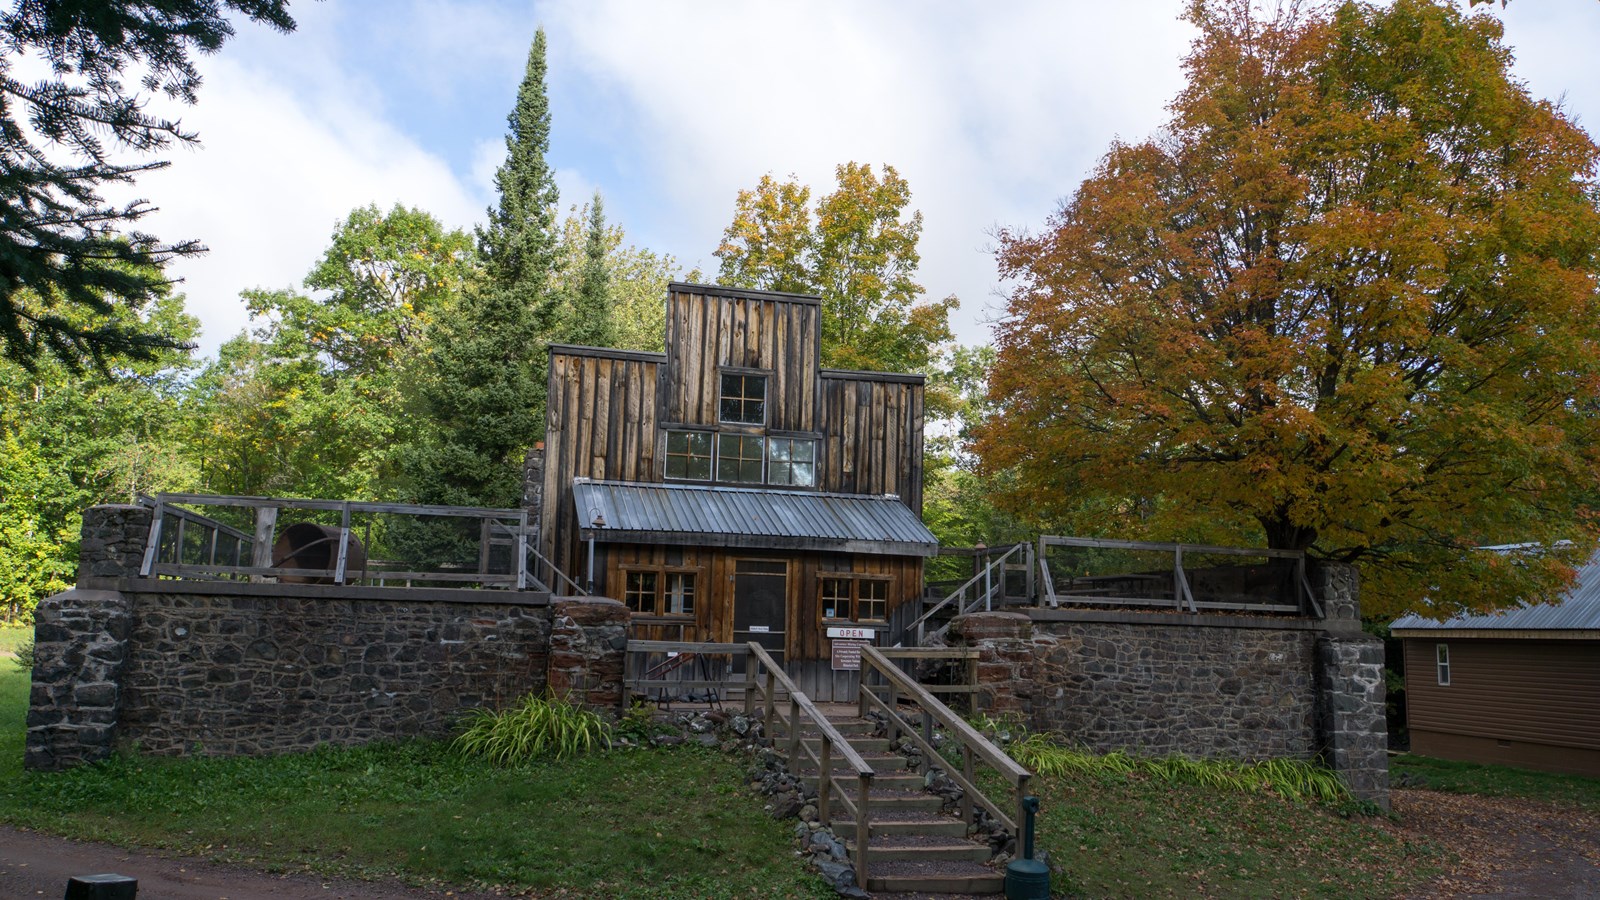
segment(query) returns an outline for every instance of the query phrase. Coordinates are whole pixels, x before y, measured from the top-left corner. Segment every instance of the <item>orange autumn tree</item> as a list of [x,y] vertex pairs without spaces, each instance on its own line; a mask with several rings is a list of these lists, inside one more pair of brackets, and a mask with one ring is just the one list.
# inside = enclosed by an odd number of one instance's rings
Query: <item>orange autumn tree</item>
[[[986,468],[1009,473],[1015,486],[1002,502],[1044,527],[1074,533],[1231,542],[1295,549],[1361,566],[1365,614],[1497,609],[1523,598],[1553,598],[1594,548],[1595,436],[1600,349],[1600,219],[1596,145],[1558,107],[1533,99],[1511,75],[1498,21],[1428,0],[1258,12],[1239,1],[1193,4],[1187,16],[1201,31],[1186,62],[1188,80],[1161,135],[1141,144],[1114,144],[1095,171],[1038,233],[1002,233],[998,253],[1003,276],[1013,283],[990,383],[996,411],[976,445]],[[1472,548],[1511,542],[1533,544],[1538,551],[1497,555]]]

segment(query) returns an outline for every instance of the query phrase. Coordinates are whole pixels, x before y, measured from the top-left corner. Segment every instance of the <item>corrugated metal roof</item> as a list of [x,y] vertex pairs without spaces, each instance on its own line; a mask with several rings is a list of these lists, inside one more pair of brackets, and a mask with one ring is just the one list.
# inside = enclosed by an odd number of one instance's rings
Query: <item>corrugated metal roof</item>
[[[659,543],[680,545],[823,550],[921,556],[936,556],[939,543],[913,512],[895,497],[720,486],[591,481],[574,480],[574,496],[583,538],[612,543]],[[603,517],[604,527],[589,527],[597,513]]]
[[1559,604],[1534,604],[1489,615],[1459,616],[1440,623],[1411,613],[1393,622],[1390,629],[1443,630],[1600,630],[1600,553],[1578,570],[1574,587],[1565,594]]

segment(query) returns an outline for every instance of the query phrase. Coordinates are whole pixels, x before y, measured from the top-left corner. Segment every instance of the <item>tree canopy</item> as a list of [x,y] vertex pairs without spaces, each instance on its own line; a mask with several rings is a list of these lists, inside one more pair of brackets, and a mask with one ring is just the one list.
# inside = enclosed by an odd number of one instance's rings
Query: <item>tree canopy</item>
[[[1161,135],[1144,143],[1116,145],[1040,233],[1003,232],[997,257],[1013,285],[990,384],[997,410],[977,444],[987,468],[1015,475],[1005,501],[1043,524],[1085,532],[1266,544],[1362,565],[1365,612],[1378,616],[1413,608],[1439,614],[1556,596],[1595,544],[1588,508],[1596,481],[1596,390],[1600,385],[1600,210],[1596,145],[1555,106],[1533,99],[1511,75],[1498,21],[1431,0],[1301,11],[1292,5],[1266,17],[1237,2],[1193,4],[1189,16],[1201,32],[1186,62],[1188,80]],[[1513,542],[1537,545],[1541,552],[1506,555],[1473,548]]]
[[[113,356],[153,359],[180,339],[130,325],[130,317],[149,307],[170,284],[163,267],[174,258],[204,251],[198,241],[167,242],[130,228],[154,209],[144,200],[110,204],[100,194],[106,185],[131,183],[137,175],[166,165],[157,160],[118,161],[131,152],[137,159],[176,143],[193,143],[198,139],[178,122],[149,114],[147,94],[123,83],[125,71],[138,70],[142,89],[193,104],[201,81],[189,54],[216,52],[233,33],[228,10],[287,32],[295,26],[284,0],[99,0],[17,0],[0,19],[0,342],[3,357],[29,368],[47,353],[74,369],[92,361],[104,369]],[[49,76],[28,84],[19,79],[16,68],[31,57],[48,65]]]
[[728,286],[816,294],[822,296],[823,364],[832,367],[885,371],[932,373],[952,335],[947,318],[957,304],[954,296],[932,303],[920,301],[925,289],[914,279],[921,260],[917,248],[922,228],[921,212],[905,213],[911,198],[910,186],[892,166],[884,165],[881,179],[869,166],[852,162],[836,167],[837,189],[817,203],[814,221],[809,189],[792,177],[783,183],[766,174],[754,189],[739,191],[734,217],[714,255],[720,258],[719,282]]

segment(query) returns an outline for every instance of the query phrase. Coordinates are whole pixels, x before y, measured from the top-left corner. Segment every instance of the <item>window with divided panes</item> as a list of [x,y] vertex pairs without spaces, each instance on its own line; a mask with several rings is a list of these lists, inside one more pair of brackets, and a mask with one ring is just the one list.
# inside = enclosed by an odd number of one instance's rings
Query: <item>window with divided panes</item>
[[768,469],[767,482],[773,485],[804,487],[815,487],[816,442],[809,439],[783,438],[767,438]]
[[848,576],[823,576],[820,585],[820,599],[824,618],[848,619],[858,621],[886,621],[890,581],[883,578]]
[[624,573],[624,602],[630,611],[648,615],[689,616],[694,615],[697,590],[697,573],[693,571],[649,569],[627,569]]
[[669,479],[699,480],[706,481],[711,480],[712,466],[712,434],[703,432],[668,431],[667,439],[665,475]]
[[721,376],[721,391],[719,411],[720,422],[760,425],[766,424],[766,395],[767,375],[725,372]]
[[722,433],[718,435],[716,470],[717,474],[716,480],[720,482],[761,484],[763,480],[763,437],[756,435]]

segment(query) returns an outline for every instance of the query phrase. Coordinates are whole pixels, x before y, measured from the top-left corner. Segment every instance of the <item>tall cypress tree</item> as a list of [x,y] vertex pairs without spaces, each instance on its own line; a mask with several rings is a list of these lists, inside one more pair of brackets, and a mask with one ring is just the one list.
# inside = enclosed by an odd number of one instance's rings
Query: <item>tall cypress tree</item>
[[476,233],[486,278],[463,298],[459,312],[433,339],[430,371],[416,391],[425,428],[403,456],[409,491],[419,503],[513,507],[520,501],[521,460],[527,448],[542,436],[546,393],[547,345],[557,307],[551,279],[556,262],[557,189],[548,161],[550,117],[545,87],[545,33],[537,31],[514,109],[508,117],[507,158],[495,175],[500,203],[488,210],[488,224]]
[[585,255],[577,292],[573,299],[570,324],[563,337],[572,343],[589,346],[608,347],[614,345],[615,335],[611,311],[610,286],[610,274],[607,259],[605,220],[601,194],[596,190],[591,206],[585,245]]

